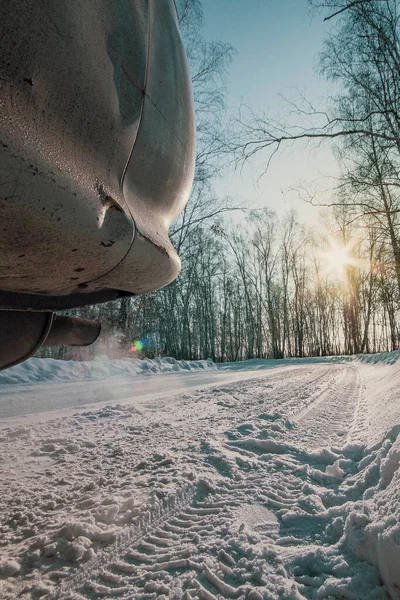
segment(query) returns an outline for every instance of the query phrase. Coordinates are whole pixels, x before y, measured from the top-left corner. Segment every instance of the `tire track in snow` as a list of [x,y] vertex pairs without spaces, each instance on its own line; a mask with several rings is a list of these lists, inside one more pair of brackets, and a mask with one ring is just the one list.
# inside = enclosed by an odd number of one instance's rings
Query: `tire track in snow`
[[363,443],[368,443],[369,420],[368,415],[369,415],[367,397],[365,380],[359,365],[356,366],[357,373],[356,392],[358,396],[352,422],[348,432],[347,441],[348,444],[356,442]]
[[[253,452],[251,447],[231,447],[224,452],[219,444],[204,445],[204,459],[207,464],[215,465],[220,476],[217,486],[200,482],[198,494],[190,495],[186,503],[179,503],[164,515],[150,521],[142,533],[122,544],[116,544],[98,560],[84,567],[80,573],[62,584],[57,594],[48,598],[52,600],[90,600],[104,598],[137,599],[170,598],[215,600],[221,598],[247,598],[257,600],[263,597],[263,580],[257,581],[256,570],[257,559],[245,558],[244,546],[250,542],[257,547],[264,543],[275,544],[284,550],[286,546],[309,541],[309,537],[301,539],[305,532],[287,524],[287,516],[299,508],[306,514],[322,507],[313,489],[307,486],[301,453],[288,450],[282,456]],[[357,390],[358,370],[345,366],[315,374],[299,388],[299,381],[282,382],[273,391],[281,400],[277,407],[291,416],[297,426],[295,432],[288,430],[286,438],[292,442],[298,437],[304,442],[305,429],[310,432],[309,421],[315,422],[307,441],[314,445],[334,434],[345,424],[350,424],[358,399]],[[291,597],[296,584],[285,571],[282,561],[272,552],[270,559],[275,576],[278,569],[284,581],[282,599]],[[285,428],[285,419],[277,416],[270,420],[275,423],[275,431]],[[256,415],[252,405],[251,412],[252,418],[261,418],[260,423],[265,424],[263,413]],[[242,390],[236,384],[234,393],[239,403]],[[242,423],[248,408],[245,402],[241,411]],[[233,388],[225,386],[218,391],[229,394]],[[326,469],[323,462],[321,473]],[[295,580],[301,583],[301,576]]]
[[[90,600],[103,598],[138,599],[171,598],[217,600],[221,598],[246,598],[257,600],[263,597],[265,582],[260,575],[260,562],[248,547],[249,541],[259,546],[266,542],[279,540],[279,527],[275,511],[291,509],[302,494],[302,484],[275,472],[275,493],[270,491],[271,477],[266,485],[265,476],[250,475],[245,482],[222,485],[217,489],[200,492],[187,506],[181,506],[163,522],[156,521],[149,532],[122,552],[108,553],[109,560],[89,567],[83,576],[72,580],[56,595],[49,598],[60,600]],[[287,589],[287,594],[283,593],[282,599],[289,598],[294,584],[287,585],[288,576],[283,574],[276,576]],[[271,572],[275,571],[278,563],[282,572],[283,566],[276,557],[272,557]],[[267,501],[271,508],[264,507]]]
[[172,498],[167,498],[163,501],[159,502],[155,496],[153,498],[155,506],[150,510],[144,511],[136,520],[134,524],[127,528],[123,532],[112,545],[102,552],[89,565],[85,565],[72,575],[61,582],[58,590],[54,593],[46,596],[49,600],[56,600],[75,596],[72,590],[80,587],[84,588],[88,586],[87,582],[94,578],[97,572],[102,572],[108,563],[114,561],[115,555],[120,556],[128,552],[130,547],[134,547],[141,543],[144,538],[149,536],[148,532],[160,527],[188,504],[192,500],[195,490],[193,485],[188,484],[177,491]]
[[[338,432],[347,432],[349,425],[359,421],[353,417],[357,401],[357,370],[350,365],[308,365],[279,373],[273,371],[259,377],[150,403],[140,413],[120,407],[73,417],[68,435],[79,426],[88,436],[92,426],[97,433],[95,452],[103,469],[105,457],[114,494],[130,479],[133,494],[152,486],[153,492],[163,494],[165,489],[176,498],[147,511],[147,518],[122,525],[117,542],[97,551],[95,558],[76,567],[63,565],[64,573],[56,584],[56,591],[40,595],[47,600],[97,600],[101,598],[139,600],[205,598],[209,600],[232,598],[255,600],[272,597],[271,586],[281,590],[279,600],[315,597],[307,591],[304,596],[296,596],[308,573],[305,568],[295,572],[286,566],[288,555],[297,556],[298,548],[309,548],[323,540],[325,506],[320,496],[338,482],[325,470],[341,455],[305,451],[305,445],[315,448],[331,439],[338,441]],[[197,484],[193,484],[195,491],[184,495],[189,459]],[[94,519],[103,506],[100,486],[98,502],[84,517]],[[65,473],[82,459],[75,449],[68,457]],[[79,506],[74,504],[70,510],[79,519]],[[327,570],[336,568],[339,560],[335,558]],[[68,424],[61,422],[57,426],[62,432]],[[34,590],[29,598],[40,597]],[[92,466],[93,453],[86,467]],[[90,491],[78,502],[86,501]],[[44,476],[39,485],[47,485]],[[52,537],[45,549],[55,541]],[[44,448],[50,441],[43,439]]]
[[352,424],[360,413],[360,406],[365,396],[360,371],[355,365],[343,365],[334,373],[332,378],[328,378],[325,388],[321,390],[312,398],[307,406],[292,417],[296,427],[295,438],[301,443],[314,446],[334,444],[344,444],[350,435]]

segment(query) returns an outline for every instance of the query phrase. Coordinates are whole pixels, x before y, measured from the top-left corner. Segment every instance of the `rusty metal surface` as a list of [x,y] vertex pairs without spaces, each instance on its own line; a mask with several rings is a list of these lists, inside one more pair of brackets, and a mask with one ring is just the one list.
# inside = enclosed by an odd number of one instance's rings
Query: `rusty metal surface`
[[0,306],[36,309],[60,309],[113,298],[119,289],[133,294],[153,290],[168,283],[179,273],[179,260],[168,239],[168,228],[188,199],[193,177],[195,142],[194,110],[188,66],[180,39],[173,0],[72,0],[68,2],[20,0],[3,0],[0,28],[0,293]]

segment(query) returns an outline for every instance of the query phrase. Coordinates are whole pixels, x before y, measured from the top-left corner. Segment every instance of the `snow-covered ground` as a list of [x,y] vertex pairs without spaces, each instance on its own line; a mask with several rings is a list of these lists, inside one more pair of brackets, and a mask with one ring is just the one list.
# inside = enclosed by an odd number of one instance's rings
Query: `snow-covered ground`
[[400,599],[400,362],[398,353],[360,359],[256,361],[218,367],[207,361],[195,365],[163,359],[143,368],[134,362],[123,364],[76,365],[32,364],[4,376],[0,388],[0,514],[0,596],[1,600],[43,598],[47,600],[193,598],[210,600],[232,598],[255,600],[346,599],[353,600]]

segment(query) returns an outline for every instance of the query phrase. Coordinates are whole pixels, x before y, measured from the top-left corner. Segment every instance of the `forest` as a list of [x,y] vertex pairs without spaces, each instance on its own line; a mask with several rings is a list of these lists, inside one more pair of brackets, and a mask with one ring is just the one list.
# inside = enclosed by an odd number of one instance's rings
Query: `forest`
[[[182,35],[191,67],[197,117],[197,158],[195,180],[191,200],[169,233],[182,261],[182,273],[174,283],[155,293],[73,311],[75,315],[101,320],[104,340],[86,349],[57,348],[40,350],[40,356],[85,359],[102,353],[111,356],[169,356],[186,359],[210,358],[219,362],[261,358],[299,357],[382,352],[400,348],[399,314],[400,284],[400,0],[313,1],[309,3],[314,18],[329,21],[330,30],[317,61],[320,75],[331,84],[332,94],[320,108],[304,98],[287,115],[295,121],[276,123],[265,114],[242,111],[232,124],[228,113],[225,77],[236,50],[227,43],[204,38],[202,0],[178,0],[177,5]],[[277,213],[268,208],[268,197],[263,208],[247,206],[245,201],[217,196],[213,183],[261,152],[266,158],[266,175],[269,160],[275,160],[284,145],[305,142],[315,145],[332,145],[340,175],[323,195],[311,188],[299,191],[306,202],[326,207],[317,227],[304,224],[294,210]]]

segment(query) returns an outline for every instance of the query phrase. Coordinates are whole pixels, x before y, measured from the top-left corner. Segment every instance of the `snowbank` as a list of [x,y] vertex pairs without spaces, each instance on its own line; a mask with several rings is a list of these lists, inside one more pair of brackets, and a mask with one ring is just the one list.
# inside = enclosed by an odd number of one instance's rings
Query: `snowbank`
[[243,361],[229,362],[218,364],[218,369],[230,371],[238,371],[242,370],[246,371],[253,370],[260,370],[285,366],[290,366],[321,363],[338,363],[338,364],[350,362],[354,360],[355,356],[348,356],[341,355],[337,356],[317,357],[292,358],[274,359],[251,359]]
[[323,363],[332,363],[339,364],[351,362],[356,360],[364,363],[373,364],[395,365],[400,359],[400,350],[390,352],[386,352],[364,355],[365,354],[312,357],[275,359],[252,359],[244,361],[222,363],[217,366],[221,370],[231,370],[235,371],[244,370],[259,370],[283,366],[290,366]]
[[399,361],[400,357],[400,350],[396,350],[398,351],[380,353],[368,355],[362,355],[360,354],[356,356],[357,360],[364,363],[375,364],[379,364],[394,365]]
[[110,360],[105,356],[101,356],[93,361],[84,361],[80,362],[51,359],[33,358],[0,373],[0,385],[8,385],[13,384],[28,385],[46,382],[57,383],[80,380],[96,380],[107,379],[111,377],[122,377],[161,373],[208,370],[216,369],[216,365],[210,360],[187,361],[174,359],[170,357],[140,360],[132,358]]

